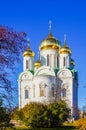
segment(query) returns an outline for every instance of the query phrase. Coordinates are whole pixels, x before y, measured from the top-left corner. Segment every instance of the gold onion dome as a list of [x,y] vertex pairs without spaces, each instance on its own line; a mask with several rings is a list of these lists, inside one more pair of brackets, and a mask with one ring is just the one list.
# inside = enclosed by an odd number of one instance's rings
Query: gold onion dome
[[61,46],[61,49],[59,51],[60,54],[71,54],[71,51],[69,47],[67,46],[66,41],[66,35],[64,35],[64,44],[62,48]]
[[35,67],[40,67],[41,66],[41,62],[39,58],[35,63],[34,66]]
[[49,33],[48,37],[42,41],[39,47],[40,50],[51,49],[55,49],[59,50],[61,46],[60,40],[59,42],[56,38],[53,37],[52,33]]
[[26,56],[34,57],[35,54],[34,53],[30,48],[29,46],[24,52],[23,54],[24,58]]
[[75,63],[73,59],[72,58],[70,62],[71,64],[72,65],[73,65],[74,67]]
[[62,54],[66,53],[67,55],[67,53],[70,54],[71,54],[71,50],[70,49],[66,44],[66,43],[62,46],[64,47],[61,47],[60,51],[59,49],[60,54]]

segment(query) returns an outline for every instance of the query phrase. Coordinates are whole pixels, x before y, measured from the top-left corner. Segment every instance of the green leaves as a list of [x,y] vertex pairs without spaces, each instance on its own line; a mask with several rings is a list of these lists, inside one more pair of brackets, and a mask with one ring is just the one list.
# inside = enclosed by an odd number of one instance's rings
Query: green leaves
[[[58,101],[60,102],[56,102],[49,104],[45,105],[41,103],[32,102],[24,107],[24,108],[20,110],[20,114],[18,112],[17,115],[19,116],[18,119],[23,121],[25,125],[31,128],[39,128],[56,127],[60,125],[62,125],[63,122],[67,119],[68,115],[69,111],[68,113],[68,108],[66,107],[66,103],[63,101]],[[20,116],[22,113],[23,117],[21,116]]]
[[10,120],[10,114],[7,110],[6,108],[1,105],[0,106],[0,125],[1,127],[4,122],[4,126],[6,124],[9,124]]
[[42,127],[46,126],[47,120],[48,120],[47,117],[47,107],[44,105],[40,103],[32,103],[34,102],[30,103],[30,104],[25,106],[22,110],[24,114],[25,118],[25,122],[24,123],[28,126],[33,127],[31,128]]

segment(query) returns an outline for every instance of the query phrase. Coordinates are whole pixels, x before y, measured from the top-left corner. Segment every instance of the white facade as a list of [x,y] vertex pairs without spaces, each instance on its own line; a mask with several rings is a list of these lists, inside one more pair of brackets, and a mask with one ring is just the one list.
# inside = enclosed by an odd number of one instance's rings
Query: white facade
[[39,46],[40,54],[40,56],[38,61],[34,63],[34,52],[29,49],[31,48],[29,48],[24,52],[23,57],[23,71],[20,75],[18,80],[19,88],[19,109],[23,108],[25,105],[29,103],[34,101],[37,102],[41,102],[45,104],[60,100],[60,99],[65,100],[68,106],[71,110],[71,116],[77,116],[78,102],[78,81],[77,72],[74,68],[74,60],[71,59],[71,52],[70,48],[66,45],[66,41],[62,47],[61,44],[57,39],[53,37],[51,32],[50,32],[47,38],[43,40]]

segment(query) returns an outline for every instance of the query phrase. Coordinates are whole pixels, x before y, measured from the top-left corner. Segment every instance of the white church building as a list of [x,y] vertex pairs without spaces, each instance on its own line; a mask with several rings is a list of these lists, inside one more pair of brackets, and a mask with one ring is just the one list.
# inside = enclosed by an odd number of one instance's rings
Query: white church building
[[49,28],[49,33],[47,37],[43,40],[40,42],[39,49],[39,57],[37,61],[35,63],[34,60],[34,55],[35,57],[34,51],[31,50],[29,45],[25,52],[24,50],[23,57],[23,71],[19,76],[18,82],[19,94],[19,109],[23,108],[25,105],[30,103],[31,102],[41,102],[45,104],[54,102],[60,100],[60,99],[65,100],[65,101],[70,109],[71,109],[71,116],[73,117],[77,116],[78,104],[78,76],[77,71],[74,67],[75,63],[73,59],[71,57],[71,50],[68,46],[66,42],[66,38],[65,37],[64,42],[63,46],[62,46],[60,41],[53,36],[52,31],[51,24]]

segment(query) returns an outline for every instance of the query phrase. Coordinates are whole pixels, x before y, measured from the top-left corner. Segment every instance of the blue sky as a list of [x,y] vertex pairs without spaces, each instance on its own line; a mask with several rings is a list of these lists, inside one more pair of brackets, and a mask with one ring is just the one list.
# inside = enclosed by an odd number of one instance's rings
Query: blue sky
[[[36,54],[35,56],[35,60],[37,60],[38,47],[40,43],[47,35],[49,30],[48,29],[48,24],[49,20],[52,20],[52,25],[53,35],[60,40],[63,45],[63,43],[64,34],[68,35],[67,36],[67,43],[71,49],[72,51],[72,57],[75,61],[75,67],[78,71],[79,79],[79,98],[78,96],[79,102],[79,108],[82,108],[83,105],[85,105],[86,89],[84,86],[86,82],[86,1],[84,0],[4,0],[0,0],[0,24],[11,27],[15,30],[18,31],[23,31],[27,33],[31,43],[30,45],[32,50],[34,50]],[[19,65],[18,72],[18,73],[22,71],[22,65]],[[17,86],[17,78],[15,78],[15,74],[13,78],[14,78],[16,86]]]

